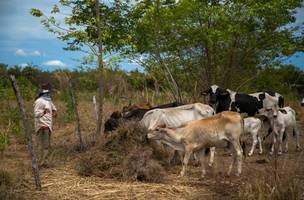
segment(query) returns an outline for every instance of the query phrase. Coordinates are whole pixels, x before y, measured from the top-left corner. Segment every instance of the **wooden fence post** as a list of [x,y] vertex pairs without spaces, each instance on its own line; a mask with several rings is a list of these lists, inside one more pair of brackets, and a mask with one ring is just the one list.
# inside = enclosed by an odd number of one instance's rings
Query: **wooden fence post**
[[97,124],[98,118],[98,113],[97,108],[97,104],[95,94],[93,97],[93,109],[95,116],[96,122]]
[[72,101],[72,105],[74,110],[75,119],[76,127],[76,133],[79,139],[80,150],[83,150],[84,146],[81,133],[80,123],[80,119],[78,109],[78,105],[73,89],[72,81],[69,78],[68,81],[69,89]]
[[12,81],[12,86],[14,90],[17,100],[19,107],[21,111],[23,122],[23,128],[26,135],[27,140],[27,144],[28,150],[29,151],[32,163],[32,167],[33,173],[35,180],[36,189],[40,191],[41,191],[41,183],[40,178],[38,165],[37,158],[35,152],[33,148],[32,137],[32,131],[29,122],[29,120],[27,112],[26,113],[24,102],[21,95],[14,75],[10,75],[11,83]]

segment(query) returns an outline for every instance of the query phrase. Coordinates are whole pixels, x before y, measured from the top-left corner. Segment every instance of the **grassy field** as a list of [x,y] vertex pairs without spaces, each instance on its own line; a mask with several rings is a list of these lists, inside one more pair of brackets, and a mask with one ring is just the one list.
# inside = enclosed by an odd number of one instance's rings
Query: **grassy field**
[[[269,155],[270,136],[264,143],[265,153],[259,156],[255,151],[254,156],[244,158],[243,172],[240,177],[233,176],[227,178],[226,174],[231,158],[227,149],[217,149],[214,168],[207,168],[207,175],[204,179],[200,179],[200,167],[192,163],[186,177],[182,178],[177,177],[181,169],[181,165],[164,166],[164,173],[160,182],[143,182],[136,180],[127,180],[119,178],[114,178],[105,174],[98,174],[92,173],[87,176],[80,176],[77,167],[80,160],[87,158],[91,160],[98,159],[101,163],[106,150],[101,148],[102,142],[97,143],[94,147],[89,148],[84,152],[77,152],[77,141],[73,122],[64,122],[64,104],[57,100],[56,105],[60,111],[55,123],[55,131],[52,139],[53,149],[47,164],[41,168],[42,192],[35,191],[34,182],[31,173],[30,159],[25,144],[19,144],[12,136],[10,144],[1,156],[1,169],[4,175],[0,175],[0,195],[0,199],[43,199],[47,200],[58,199],[182,199],[304,199],[304,151],[295,152],[295,138],[291,136],[289,141],[290,145],[289,152],[278,157]],[[87,101],[79,101],[82,132],[86,141],[89,141],[95,129],[95,123],[93,109],[91,103]],[[301,135],[300,142],[303,148],[304,142],[303,132],[304,122],[304,108],[295,103],[289,103],[297,111],[299,123],[298,124]],[[109,103],[105,105],[106,119],[112,111],[122,108]],[[251,145],[251,137],[246,137],[247,146]],[[4,188],[5,180],[10,183]],[[121,129],[128,129],[127,125]],[[6,176],[4,172],[10,174]]]

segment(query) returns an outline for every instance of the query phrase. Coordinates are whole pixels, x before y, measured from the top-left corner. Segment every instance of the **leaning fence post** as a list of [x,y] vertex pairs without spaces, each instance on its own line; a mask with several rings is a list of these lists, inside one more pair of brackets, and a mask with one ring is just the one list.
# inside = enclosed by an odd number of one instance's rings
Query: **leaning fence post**
[[72,80],[68,79],[68,84],[73,106],[75,118],[76,128],[76,132],[79,140],[80,150],[83,150],[84,146],[81,133],[80,123],[80,119],[78,109],[78,103],[76,97],[74,93],[73,85],[72,84]]
[[26,135],[27,141],[27,145],[30,155],[32,162],[32,167],[33,173],[35,180],[36,189],[40,191],[41,189],[41,183],[40,178],[38,165],[36,156],[35,152],[33,148],[32,137],[32,131],[30,127],[28,115],[25,109],[24,102],[21,95],[14,75],[10,75],[11,83],[12,81],[12,86],[14,90],[17,100],[19,107],[21,111],[23,122],[23,128]]
[[93,109],[95,114],[96,124],[98,120],[98,116],[97,107],[96,98],[94,94],[93,99]]

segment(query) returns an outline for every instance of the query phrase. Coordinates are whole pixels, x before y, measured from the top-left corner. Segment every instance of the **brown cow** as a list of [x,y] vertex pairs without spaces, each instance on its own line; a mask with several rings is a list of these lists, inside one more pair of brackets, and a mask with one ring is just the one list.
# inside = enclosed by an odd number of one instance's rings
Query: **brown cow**
[[244,128],[244,123],[242,118],[240,114],[235,112],[226,111],[215,115],[208,118],[193,121],[189,122],[182,126],[178,128],[159,128],[154,131],[149,132],[147,136],[149,140],[150,139],[156,140],[166,144],[177,150],[186,152],[183,161],[183,167],[180,176],[184,176],[185,175],[189,159],[192,153],[194,153],[201,163],[202,169],[202,177],[204,177],[206,173],[204,163],[204,157],[206,148],[212,147],[216,147],[220,145],[220,141],[227,141],[232,144],[233,148],[233,160],[230,166],[228,172],[228,176],[231,173],[233,165],[237,163],[237,171],[236,176],[240,175],[242,167],[242,149],[239,140]]

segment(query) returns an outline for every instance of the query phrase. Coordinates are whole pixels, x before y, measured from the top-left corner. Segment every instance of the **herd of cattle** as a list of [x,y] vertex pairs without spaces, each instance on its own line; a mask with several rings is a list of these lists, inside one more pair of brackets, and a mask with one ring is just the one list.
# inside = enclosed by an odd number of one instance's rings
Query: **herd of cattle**
[[[272,92],[261,92],[249,94],[238,93],[228,89],[223,89],[216,85],[213,85],[201,95],[209,95],[209,105],[198,103],[183,105],[176,103],[167,104],[152,108],[149,104],[124,107],[122,112],[114,112],[105,124],[105,132],[114,131],[123,120],[137,119],[142,126],[148,130],[147,138],[171,147],[178,152],[184,152],[183,165],[180,175],[184,176],[186,172],[190,156],[193,154],[196,159],[201,162],[202,170],[202,177],[206,174],[204,160],[206,149],[210,147],[210,160],[209,165],[213,165],[215,148],[222,146],[223,141],[229,142],[233,159],[228,171],[228,176],[235,164],[237,168],[236,175],[240,175],[242,168],[242,162],[243,150],[240,143],[240,139],[241,135],[250,134],[252,138],[252,145],[248,155],[250,156],[254,153],[257,143],[259,143],[259,154],[263,152],[262,145],[263,135],[261,129],[265,122],[269,128],[267,136],[272,133],[273,139],[270,154],[273,154],[275,145],[278,141],[278,154],[282,154],[283,151],[282,146],[284,138],[285,146],[284,152],[288,152],[288,139],[287,128],[292,128],[294,136],[296,137],[296,148],[300,151],[299,136],[296,120],[296,113],[291,107],[284,107],[284,99],[282,95]],[[304,98],[300,104],[304,107]]]

